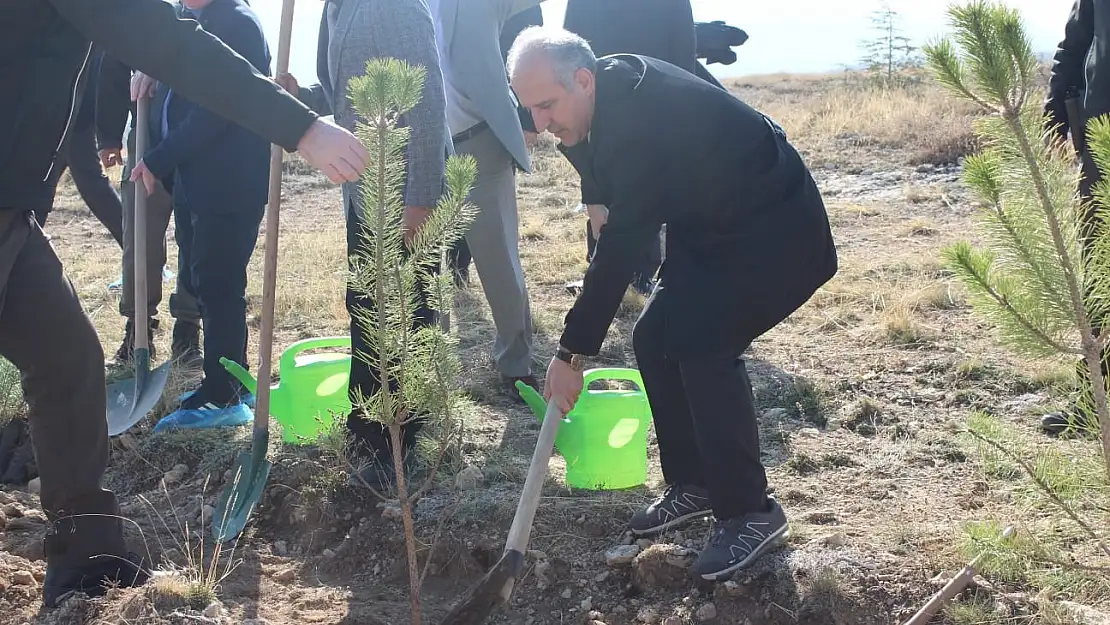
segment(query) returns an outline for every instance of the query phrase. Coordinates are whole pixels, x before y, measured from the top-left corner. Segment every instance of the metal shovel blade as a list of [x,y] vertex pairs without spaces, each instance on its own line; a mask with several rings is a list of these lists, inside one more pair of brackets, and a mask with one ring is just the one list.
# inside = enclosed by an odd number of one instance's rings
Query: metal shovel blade
[[162,397],[170,372],[170,363],[166,362],[152,371],[149,368],[149,350],[137,348],[134,352],[135,377],[120,379],[107,387],[107,419],[109,436],[118,436],[146,417]]
[[496,607],[504,601],[503,590],[508,581],[517,579],[524,569],[525,555],[517,550],[508,550],[483,578],[468,591],[465,600],[459,603],[440,621],[440,625],[478,625],[485,622],[492,614]]
[[241,533],[255,508],[261,499],[272,464],[266,457],[268,442],[268,436],[258,436],[256,431],[251,452],[240,453],[233,471],[232,481],[225,489],[221,495],[212,518],[212,532],[214,540],[220,543],[233,539]]

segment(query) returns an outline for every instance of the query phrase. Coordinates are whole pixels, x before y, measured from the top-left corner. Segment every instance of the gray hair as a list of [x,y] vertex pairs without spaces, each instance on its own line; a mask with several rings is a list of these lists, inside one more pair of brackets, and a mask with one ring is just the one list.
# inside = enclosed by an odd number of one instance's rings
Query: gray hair
[[551,62],[556,77],[562,85],[568,89],[573,88],[575,72],[580,69],[586,69],[593,73],[596,69],[597,58],[585,38],[561,28],[551,27],[531,26],[521,31],[508,52],[506,63],[510,77],[515,76],[517,69],[523,60],[533,54],[542,54]]

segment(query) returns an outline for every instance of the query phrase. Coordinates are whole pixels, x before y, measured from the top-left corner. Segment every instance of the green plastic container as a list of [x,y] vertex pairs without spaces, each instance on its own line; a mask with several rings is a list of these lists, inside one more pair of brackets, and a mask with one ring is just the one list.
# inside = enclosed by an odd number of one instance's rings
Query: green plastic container
[[[584,390],[575,406],[560,425],[555,445],[567,466],[566,480],[569,486],[590,490],[617,490],[637,487],[645,483],[647,475],[647,433],[652,417],[641,376],[637,370],[621,368],[601,368],[584,371]],[[541,394],[519,380],[515,386],[541,423],[546,412],[546,403]],[[637,386],[637,390],[590,390],[589,384],[604,380],[631,381]]]
[[[270,387],[270,414],[283,428],[283,441],[294,444],[305,444],[313,442],[339,417],[345,417],[351,408],[348,392],[351,360],[349,335],[301,340],[291,345],[282,353],[279,362],[280,381]],[[255,395],[258,382],[250,373],[233,361],[220,359],[225,368]],[[308,354],[303,352],[328,348],[346,348],[342,351],[331,351]]]

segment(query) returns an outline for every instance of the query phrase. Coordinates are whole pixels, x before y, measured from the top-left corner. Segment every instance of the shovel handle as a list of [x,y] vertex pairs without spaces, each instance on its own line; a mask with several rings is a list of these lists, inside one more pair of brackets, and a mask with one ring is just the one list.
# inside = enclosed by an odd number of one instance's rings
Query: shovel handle
[[[542,491],[559,426],[562,420],[553,398],[548,404],[519,504],[510,529],[505,551],[515,551],[525,553]],[[510,579],[501,591],[501,598],[507,602],[514,586],[514,580]]]
[[[132,221],[132,228],[134,240],[133,257],[134,303],[134,349],[149,351],[149,333],[147,269],[147,211],[146,207],[147,191],[142,177],[132,184],[134,195],[134,213]],[[136,109],[133,130],[135,134],[135,151],[133,163],[137,166],[147,152],[148,136],[149,98],[141,97],[135,101]]]

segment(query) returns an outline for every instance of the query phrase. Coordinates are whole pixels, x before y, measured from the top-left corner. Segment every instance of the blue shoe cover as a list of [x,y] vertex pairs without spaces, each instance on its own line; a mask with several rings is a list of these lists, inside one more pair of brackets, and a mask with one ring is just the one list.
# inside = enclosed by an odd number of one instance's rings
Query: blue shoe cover
[[172,429],[195,429],[225,427],[229,427],[245,425],[253,421],[253,412],[244,402],[223,408],[180,409],[168,415],[159,421],[154,428],[155,433]]

